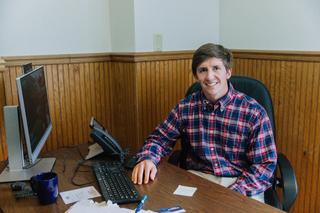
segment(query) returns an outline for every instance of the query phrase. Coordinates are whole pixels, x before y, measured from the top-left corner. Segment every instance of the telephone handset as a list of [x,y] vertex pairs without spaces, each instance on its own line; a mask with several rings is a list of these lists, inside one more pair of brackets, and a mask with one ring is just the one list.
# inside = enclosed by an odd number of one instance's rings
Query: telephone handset
[[127,153],[123,151],[123,150],[116,140],[112,137],[104,127],[93,117],[92,117],[89,125],[91,129],[91,131],[90,135],[94,142],[97,142],[103,149],[107,154],[111,155],[115,155],[119,156],[121,163],[123,163],[125,159]]

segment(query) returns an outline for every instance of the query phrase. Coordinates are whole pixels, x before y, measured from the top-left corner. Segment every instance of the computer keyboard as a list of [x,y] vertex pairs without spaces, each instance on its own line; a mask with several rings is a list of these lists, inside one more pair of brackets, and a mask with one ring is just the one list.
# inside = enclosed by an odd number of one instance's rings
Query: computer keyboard
[[140,196],[132,181],[131,181],[121,163],[116,161],[107,161],[105,162],[98,162],[93,165],[93,170],[95,174],[101,190],[101,192],[104,197],[106,201],[110,200],[114,203],[120,204],[136,202],[140,201]]

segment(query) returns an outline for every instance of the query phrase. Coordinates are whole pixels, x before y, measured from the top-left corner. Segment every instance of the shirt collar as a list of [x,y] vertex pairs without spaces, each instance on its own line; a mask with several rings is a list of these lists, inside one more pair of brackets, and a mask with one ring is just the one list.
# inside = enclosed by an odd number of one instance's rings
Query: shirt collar
[[201,89],[200,98],[201,102],[203,105],[204,109],[209,108],[207,109],[212,109],[216,110],[219,106],[220,107],[220,111],[223,111],[232,100],[234,98],[235,94],[235,90],[232,85],[230,81],[228,81],[228,90],[227,94],[219,99],[215,104],[208,100],[202,90]]

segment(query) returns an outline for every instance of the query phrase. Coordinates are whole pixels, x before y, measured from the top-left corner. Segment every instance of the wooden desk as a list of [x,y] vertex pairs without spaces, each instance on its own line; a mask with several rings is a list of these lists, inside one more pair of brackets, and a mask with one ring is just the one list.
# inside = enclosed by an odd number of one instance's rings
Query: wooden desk
[[[154,182],[146,185],[136,185],[141,195],[147,194],[149,198],[145,205],[144,209],[156,210],[160,208],[173,206],[179,204],[188,212],[212,212],[216,213],[223,212],[230,212],[234,213],[239,212],[249,213],[276,212],[283,212],[277,209],[246,197],[240,194],[208,181],[170,164],[166,162],[162,162],[158,169],[158,175]],[[29,198],[16,200],[10,188],[10,184],[0,184],[0,206],[5,213],[22,212],[26,213],[37,212],[43,212],[47,213],[54,212],[64,212],[73,204],[65,205],[59,196],[56,204],[44,205],[39,204],[37,198]],[[58,172],[59,182],[59,192],[79,188],[71,183],[71,179],[78,162],[81,158],[81,154],[85,157],[87,150],[87,145],[82,145],[78,147],[62,149],[46,154],[57,158],[53,171]],[[98,190],[99,188],[90,167],[82,167],[78,173],[75,180],[79,183],[94,182],[89,185],[94,185]],[[178,185],[192,186],[198,188],[193,197],[178,196],[173,194]],[[134,209],[136,204],[128,204],[122,206]],[[0,172],[5,167],[4,162],[0,166]],[[102,198],[97,198],[96,201],[102,201]]]

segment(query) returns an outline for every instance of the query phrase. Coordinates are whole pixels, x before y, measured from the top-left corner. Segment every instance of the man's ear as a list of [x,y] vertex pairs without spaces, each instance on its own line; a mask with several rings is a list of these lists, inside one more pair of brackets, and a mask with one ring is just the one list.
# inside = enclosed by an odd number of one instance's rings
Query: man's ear
[[194,77],[196,81],[198,81],[198,77],[196,72],[194,75],[193,73],[193,77]]
[[232,74],[232,69],[230,68],[231,69],[227,69],[227,79],[231,79],[230,78]]

